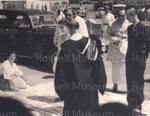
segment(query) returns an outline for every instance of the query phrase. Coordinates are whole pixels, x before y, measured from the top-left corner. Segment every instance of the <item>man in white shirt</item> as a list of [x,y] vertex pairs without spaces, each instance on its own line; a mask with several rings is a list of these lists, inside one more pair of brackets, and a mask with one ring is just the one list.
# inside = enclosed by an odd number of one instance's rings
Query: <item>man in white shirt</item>
[[80,34],[84,36],[85,37],[89,37],[88,30],[85,22],[84,19],[77,15],[77,10],[75,9],[71,10],[73,11],[73,17],[79,24],[79,30]]
[[112,23],[112,22],[115,20],[114,15],[109,12],[110,7],[109,6],[105,6],[104,10],[105,12],[105,13],[102,17],[102,26],[103,36],[104,42],[106,46],[106,52],[107,52],[109,43],[108,39],[107,41],[105,36],[106,35],[106,31],[109,25],[110,27]]

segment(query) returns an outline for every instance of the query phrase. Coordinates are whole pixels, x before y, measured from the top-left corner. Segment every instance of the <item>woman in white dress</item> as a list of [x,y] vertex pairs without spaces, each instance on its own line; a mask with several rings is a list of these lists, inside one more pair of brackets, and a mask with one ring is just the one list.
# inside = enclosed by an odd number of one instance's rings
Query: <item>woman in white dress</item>
[[2,76],[0,84],[1,84],[1,88],[4,89],[11,90],[26,89],[27,86],[25,81],[21,78],[24,78],[23,72],[19,69],[15,62],[16,58],[16,52],[14,51],[10,51],[8,54],[8,59],[6,61],[5,60],[1,66],[1,72],[3,76]]
[[55,69],[56,67],[57,61],[61,48],[61,44],[63,43],[71,37],[70,32],[68,26],[69,22],[67,21],[69,20],[63,19],[59,21],[58,24],[58,29],[57,38],[54,39],[54,43],[55,45],[58,49],[56,55],[54,59],[53,70],[55,73]]

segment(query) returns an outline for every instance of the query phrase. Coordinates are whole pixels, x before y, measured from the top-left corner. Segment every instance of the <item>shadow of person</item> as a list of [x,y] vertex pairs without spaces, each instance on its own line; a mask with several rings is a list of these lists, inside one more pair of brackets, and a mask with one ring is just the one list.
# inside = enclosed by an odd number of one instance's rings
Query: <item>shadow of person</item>
[[22,103],[19,101],[11,98],[7,98],[6,96],[6,98],[2,97],[0,97],[0,113],[4,115],[11,116],[9,115],[16,116],[33,116],[33,113],[32,115],[31,110],[24,106],[23,103]]

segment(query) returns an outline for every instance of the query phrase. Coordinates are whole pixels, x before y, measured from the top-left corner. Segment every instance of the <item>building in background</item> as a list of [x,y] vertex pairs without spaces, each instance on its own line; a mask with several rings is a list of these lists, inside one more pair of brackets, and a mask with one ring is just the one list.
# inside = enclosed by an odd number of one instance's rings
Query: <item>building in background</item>
[[0,7],[1,9],[6,8],[17,8],[30,9],[34,9],[39,8],[37,9],[42,10],[42,6],[44,6],[44,7],[47,11],[51,10],[55,10],[59,7],[61,7],[59,6],[65,7],[65,5],[69,4],[69,0],[24,0],[20,1],[6,1],[8,2],[4,1],[1,1],[0,3]]

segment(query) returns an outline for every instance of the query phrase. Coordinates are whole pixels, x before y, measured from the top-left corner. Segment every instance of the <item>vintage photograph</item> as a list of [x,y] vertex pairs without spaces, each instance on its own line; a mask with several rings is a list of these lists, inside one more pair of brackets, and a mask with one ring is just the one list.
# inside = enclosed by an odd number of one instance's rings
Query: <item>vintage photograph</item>
[[0,116],[150,116],[150,38],[150,0],[0,0]]

